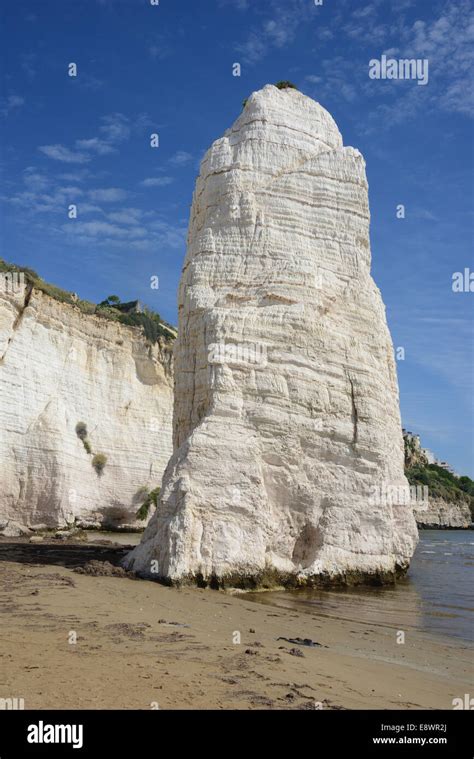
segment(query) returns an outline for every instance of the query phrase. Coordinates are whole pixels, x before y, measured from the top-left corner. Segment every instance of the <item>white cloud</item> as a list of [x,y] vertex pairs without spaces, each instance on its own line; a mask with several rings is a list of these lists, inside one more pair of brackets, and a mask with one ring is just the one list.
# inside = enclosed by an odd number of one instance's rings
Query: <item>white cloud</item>
[[154,234],[160,245],[166,245],[169,247],[178,249],[184,247],[187,231],[187,225],[178,226],[174,226],[163,220],[156,220],[149,224],[150,229]]
[[6,201],[15,206],[35,214],[48,213],[65,213],[68,205],[82,195],[83,191],[79,188],[75,187],[59,187],[52,189],[48,192],[39,191],[37,188],[33,189],[29,184],[29,180],[25,176],[25,182],[29,189],[25,191],[18,192],[13,196],[5,198]]
[[91,190],[88,193],[89,198],[94,201],[99,202],[117,202],[122,200],[126,198],[127,194],[123,189],[113,187],[111,188],[106,188]]
[[86,90],[93,91],[97,91],[104,87],[105,83],[104,81],[92,75],[86,73],[82,73],[78,80],[79,86]]
[[91,174],[88,169],[77,169],[79,170],[66,172],[64,173],[58,174],[58,178],[68,181],[75,182],[82,182],[91,176]]
[[133,208],[125,208],[118,211],[107,214],[107,220],[115,222],[120,224],[131,225],[137,225],[143,217],[144,213],[141,209]]
[[260,61],[268,53],[268,46],[266,42],[258,32],[251,32],[246,41],[236,46],[237,52],[242,55],[245,63],[252,65]]
[[49,177],[37,171],[35,167],[27,167],[23,173],[23,179],[25,184],[29,190],[36,192],[40,192],[45,190],[50,185],[51,181]]
[[142,227],[136,227],[129,229],[104,221],[99,221],[84,222],[79,221],[72,223],[67,223],[62,226],[62,230],[68,234],[81,237],[87,237],[91,238],[100,237],[105,235],[112,238],[127,239],[142,238],[146,236],[146,230]]
[[185,165],[189,163],[193,160],[193,156],[188,152],[181,150],[175,153],[169,160],[169,164],[170,163],[174,165],[181,166]]
[[[76,243],[87,245],[93,244],[108,251],[113,248],[118,248],[144,250],[156,250],[165,246],[174,249],[184,249],[187,229],[185,224],[174,225],[160,219],[156,219],[146,225],[135,223],[139,218],[143,218],[149,214],[136,209],[124,209],[114,214],[108,214],[107,220],[76,221],[62,224],[58,231],[65,234]],[[83,213],[79,205],[79,214]]]
[[103,209],[99,206],[95,204],[81,201],[78,207],[79,216],[83,216],[85,214],[104,214]]
[[140,183],[141,186],[146,187],[153,187],[168,186],[175,180],[171,177],[167,176],[157,177],[147,178]]
[[97,137],[95,138],[76,140],[76,147],[81,150],[95,152],[100,155],[104,155],[109,154],[115,152],[116,149],[107,142]]
[[133,122],[122,113],[114,113],[102,117],[99,129],[100,135],[76,140],[73,149],[60,144],[40,146],[39,150],[50,158],[66,163],[86,163],[92,160],[93,155],[102,156],[111,154],[117,151],[117,146],[130,138],[132,132],[141,133],[150,123],[147,114],[139,114]]
[[349,103],[355,102],[357,95],[357,87],[354,77],[354,63],[339,56],[329,60],[325,60],[321,62],[321,76],[312,74],[305,77],[305,81],[315,86],[311,91],[311,95],[319,101],[329,99],[335,96]]
[[26,100],[22,97],[17,95],[12,95],[0,99],[0,112],[3,116],[7,117],[11,112],[16,110],[23,106]]
[[245,63],[252,65],[258,62],[268,54],[274,48],[279,49],[293,42],[298,29],[310,16],[311,11],[315,10],[315,6],[311,7],[307,0],[288,0],[283,4],[277,6],[271,5],[272,9],[262,23],[250,30],[246,40],[236,46],[237,52],[241,54]]
[[[441,110],[474,117],[474,89],[471,71],[474,65],[474,10],[469,0],[462,0],[455,4],[439,5],[440,11],[432,14],[431,21],[417,20],[408,22],[403,12],[410,7],[417,8],[410,0],[397,3],[398,16],[395,25],[386,23],[381,0],[374,0],[369,7],[351,13],[348,5],[344,6],[344,13],[334,14],[331,22],[334,32],[358,43],[359,52],[355,57],[338,56],[319,60],[319,69],[305,77],[306,82],[315,88],[309,88],[309,94],[331,109],[335,101],[342,100],[351,103],[360,98],[370,106],[371,99],[376,107],[368,108],[364,131],[375,132],[405,123],[421,113],[432,115]],[[369,80],[368,67],[370,58],[379,58],[383,53],[389,57],[406,58],[428,58],[429,80],[427,86],[419,87],[413,81],[387,80]]]
[[128,139],[131,134],[131,127],[130,120],[124,115],[120,113],[114,113],[103,117],[101,120],[102,124],[99,131],[105,135],[105,140],[109,143],[119,143]]
[[83,153],[71,151],[69,148],[59,144],[52,145],[40,146],[38,149],[47,156],[52,159],[66,163],[75,163],[80,164],[90,161],[90,157]]

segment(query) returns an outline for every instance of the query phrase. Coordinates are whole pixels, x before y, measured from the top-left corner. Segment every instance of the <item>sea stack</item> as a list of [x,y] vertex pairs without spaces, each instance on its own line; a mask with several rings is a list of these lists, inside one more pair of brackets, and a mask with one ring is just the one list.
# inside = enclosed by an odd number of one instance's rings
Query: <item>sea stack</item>
[[377,492],[405,494],[404,455],[395,360],[381,295],[370,274],[369,210],[364,158],[354,147],[343,147],[341,134],[330,114],[319,103],[295,90],[267,86],[251,95],[235,124],[214,143],[203,159],[193,198],[186,257],[179,286],[179,327],[175,351],[174,452],[165,472],[159,506],[140,543],[127,557],[126,564],[140,574],[173,582],[243,587],[389,581],[405,571],[416,546],[417,531],[412,508],[404,497],[377,497]]

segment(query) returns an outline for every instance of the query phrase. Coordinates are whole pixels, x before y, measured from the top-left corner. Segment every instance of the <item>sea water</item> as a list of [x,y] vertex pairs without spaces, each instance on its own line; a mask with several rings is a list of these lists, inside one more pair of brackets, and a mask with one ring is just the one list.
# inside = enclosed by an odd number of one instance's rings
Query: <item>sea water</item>
[[429,633],[445,635],[474,642],[474,600],[473,596],[474,530],[426,530],[420,532],[420,540],[406,578],[393,586],[330,590],[304,590],[260,593],[247,595],[249,599],[276,606],[314,613],[331,618],[352,620],[392,627],[405,630],[416,629]]

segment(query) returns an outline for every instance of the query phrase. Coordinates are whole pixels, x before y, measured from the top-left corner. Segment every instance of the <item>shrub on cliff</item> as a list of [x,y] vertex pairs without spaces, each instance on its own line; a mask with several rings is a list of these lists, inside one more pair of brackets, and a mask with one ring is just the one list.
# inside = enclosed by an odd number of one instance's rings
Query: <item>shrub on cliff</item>
[[134,304],[123,304],[118,296],[109,296],[106,300],[102,301],[97,307],[97,315],[118,321],[123,324],[129,326],[138,327],[142,329],[147,339],[153,343],[157,342],[160,338],[166,341],[170,341],[174,339],[173,328],[164,321],[159,313],[150,310],[146,308],[141,311],[136,311],[132,310],[123,312],[124,307]]
[[424,465],[407,466],[405,473],[410,485],[428,485],[429,497],[442,499],[448,503],[467,503],[474,518],[474,482],[468,477],[459,478],[443,468],[435,464]]
[[299,89],[293,83],[287,80],[284,80],[277,82],[275,86],[279,89],[289,89],[287,88],[295,89]]
[[98,475],[101,475],[105,467],[107,460],[107,455],[100,453],[98,453],[93,456],[92,462],[91,462]]
[[[298,90],[298,87],[290,81],[286,80],[282,80],[278,82],[274,85],[279,89],[293,89]],[[242,104],[242,108],[244,109],[247,104],[249,98],[245,98]]]
[[76,424],[75,430],[77,435],[81,440],[85,440],[87,436],[87,425],[83,422],[81,421]]
[[474,497],[474,481],[469,478],[470,477],[464,476],[459,477],[459,487],[465,492],[470,495]]
[[92,450],[90,442],[87,439],[87,425],[81,421],[76,424],[75,430],[77,435],[82,442],[85,450],[89,454],[91,454]]
[[146,489],[142,489],[146,495],[145,500],[136,513],[136,519],[143,521],[148,517],[149,511],[152,505],[156,508],[158,503],[158,499],[160,492],[161,488],[158,487],[148,493],[147,493]]
[[0,272],[22,272],[25,276],[25,281],[36,289],[41,291],[58,301],[76,306],[84,313],[90,315],[95,314],[101,317],[118,321],[129,326],[139,327],[144,331],[148,340],[155,343],[160,338],[167,342],[172,342],[175,338],[175,329],[161,318],[159,314],[147,309],[140,313],[121,313],[120,308],[123,304],[118,296],[112,295],[97,305],[89,301],[80,299],[73,293],[46,282],[33,270],[26,267],[11,264],[0,258]]

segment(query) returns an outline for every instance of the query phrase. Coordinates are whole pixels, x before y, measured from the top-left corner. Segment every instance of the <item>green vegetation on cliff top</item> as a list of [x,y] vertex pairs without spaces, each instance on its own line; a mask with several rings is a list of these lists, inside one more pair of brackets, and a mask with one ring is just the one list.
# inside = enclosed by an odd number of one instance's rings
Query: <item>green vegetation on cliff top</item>
[[94,315],[119,322],[126,325],[140,328],[150,342],[157,342],[160,338],[167,342],[174,341],[176,331],[174,327],[163,320],[159,314],[147,308],[140,312],[123,312],[123,305],[117,296],[112,296],[99,304],[95,304],[89,301],[80,299],[72,292],[67,291],[43,280],[35,271],[27,267],[12,264],[0,258],[0,272],[20,272],[24,274],[26,282],[36,289],[41,291],[58,301],[77,307],[85,314]]
[[466,476],[459,477],[436,464],[429,464],[423,454],[419,454],[407,438],[404,438],[405,444],[405,473],[410,485],[427,485],[430,497],[443,499],[446,503],[457,503],[464,502],[468,504],[474,522],[474,481]]

